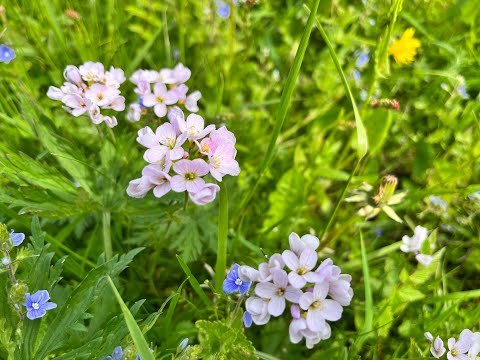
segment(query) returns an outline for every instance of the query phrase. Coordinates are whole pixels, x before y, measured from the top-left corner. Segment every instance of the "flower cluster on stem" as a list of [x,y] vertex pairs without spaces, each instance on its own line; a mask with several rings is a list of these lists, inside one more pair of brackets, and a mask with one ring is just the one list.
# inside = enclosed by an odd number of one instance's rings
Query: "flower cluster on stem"
[[65,110],[69,113],[76,117],[86,114],[94,124],[99,124],[103,122],[111,128],[117,125],[117,120],[115,116],[108,116],[101,113],[101,110],[113,110],[117,112],[122,112],[125,108],[125,98],[120,95],[119,87],[126,79],[122,69],[111,67],[109,71],[105,71],[104,64],[97,62],[87,62],[79,67],[68,65],[65,69],[63,74],[66,81],[60,88],[50,86],[47,93],[48,97],[54,100],[61,101]]
[[[349,305],[353,296],[353,291],[350,285],[351,275],[341,274],[340,267],[333,265],[332,259],[326,259],[318,265],[318,255],[316,251],[320,243],[318,238],[312,235],[306,235],[299,237],[295,232],[289,235],[290,249],[286,250],[281,254],[273,254],[268,261],[259,265],[257,269],[247,266],[234,266],[228,276],[226,281],[234,279],[240,284],[238,289],[224,286],[224,291],[228,293],[235,291],[246,293],[252,284],[255,284],[251,295],[245,301],[244,325],[248,327],[253,323],[260,326],[268,323],[271,318],[281,316],[289,305],[292,318],[289,328],[289,337],[291,342],[296,344],[305,339],[307,348],[311,348],[322,340],[330,338],[331,330],[328,322],[337,321],[341,318],[343,307]],[[240,287],[247,282],[248,287]],[[232,271],[237,274],[231,276]]]
[[151,109],[158,118],[165,117],[173,106],[183,107],[190,112],[194,113],[199,111],[197,103],[201,96],[200,91],[194,91],[188,94],[189,87],[184,83],[191,77],[191,70],[180,63],[173,69],[164,68],[159,71],[153,70],[138,70],[134,72],[130,78],[131,82],[136,85],[135,92],[138,96],[138,101],[130,105],[127,117],[129,121],[136,122],[140,120],[142,116],[147,114]]

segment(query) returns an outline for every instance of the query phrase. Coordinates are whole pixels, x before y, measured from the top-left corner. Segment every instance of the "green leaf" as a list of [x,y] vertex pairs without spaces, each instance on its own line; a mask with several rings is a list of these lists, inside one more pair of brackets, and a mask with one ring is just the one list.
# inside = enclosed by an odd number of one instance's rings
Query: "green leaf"
[[177,255],[177,259],[180,265],[187,276],[190,283],[195,292],[196,292],[204,303],[204,304],[208,306],[210,305],[210,301],[209,299],[201,287],[198,281],[192,273],[186,263]]
[[142,359],[149,360],[155,360],[149,349],[148,344],[144,337],[142,332],[135,319],[124,302],[122,298],[112,280],[109,276],[107,278],[112,289],[124,315],[127,326],[134,343],[139,354]]
[[202,351],[203,359],[226,359],[238,360],[259,359],[256,355],[255,349],[250,341],[245,336],[242,330],[234,327],[221,321],[212,322],[204,320],[200,320],[196,322],[196,326],[199,330],[198,336]]
[[49,316],[56,314],[56,316],[50,324],[44,335],[43,340],[32,358],[35,360],[42,360],[56,349],[61,347],[67,335],[68,329],[83,316],[86,311],[92,304],[96,296],[110,296],[106,289],[107,283],[105,276],[115,276],[125,269],[129,263],[133,260],[134,256],[144,249],[138,248],[120,257],[117,255],[109,261],[90,271],[80,284],[75,288],[63,306],[59,309],[51,310]]

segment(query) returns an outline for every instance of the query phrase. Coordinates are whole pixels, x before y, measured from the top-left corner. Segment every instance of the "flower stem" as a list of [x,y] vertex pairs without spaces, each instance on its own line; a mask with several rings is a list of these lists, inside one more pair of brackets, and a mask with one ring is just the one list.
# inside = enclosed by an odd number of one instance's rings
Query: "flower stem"
[[102,221],[103,239],[105,255],[106,261],[109,261],[112,257],[112,252],[111,231],[111,213],[108,211],[104,211],[103,214]]
[[220,188],[219,197],[219,207],[218,230],[217,258],[215,269],[215,285],[217,292],[221,291],[221,287],[225,276],[226,265],[227,255],[227,246],[228,224],[228,197],[226,185],[223,182],[219,183]]

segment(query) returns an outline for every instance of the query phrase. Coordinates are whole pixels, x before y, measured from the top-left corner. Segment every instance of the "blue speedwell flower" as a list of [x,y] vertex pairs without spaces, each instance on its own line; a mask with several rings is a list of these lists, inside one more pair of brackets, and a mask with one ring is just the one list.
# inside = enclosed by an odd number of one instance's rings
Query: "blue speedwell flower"
[[223,283],[223,289],[225,293],[230,294],[237,291],[241,294],[246,293],[249,289],[251,285],[251,281],[243,281],[239,276],[238,270],[239,268],[239,264],[234,264],[227,275],[227,276]]
[[248,328],[251,327],[253,320],[250,312],[246,311],[245,311],[243,315],[243,320],[244,326]]
[[365,66],[369,61],[370,59],[369,55],[369,51],[368,50],[366,51],[361,52],[356,61],[356,66],[357,68],[361,68]]
[[112,356],[108,356],[104,359],[107,360],[124,360],[124,355],[123,350],[121,346],[117,346],[112,354]]
[[475,201],[480,202],[480,191],[478,191],[476,192],[468,195],[468,198]]
[[23,242],[25,238],[25,234],[23,233],[15,233],[13,230],[10,234],[10,238],[14,246],[18,246]]
[[1,44],[0,47],[0,62],[3,62],[7,64],[13,59],[16,57],[14,50],[7,46],[3,44]]
[[57,304],[48,301],[50,298],[49,294],[47,290],[39,290],[31,296],[30,293],[26,293],[26,303],[22,304],[27,308],[27,317],[31,320],[43,317],[46,313],[46,311],[56,308]]
[[429,196],[429,199],[431,203],[444,209],[445,210],[447,209],[447,205],[445,201],[440,198],[436,196]]
[[225,19],[229,18],[230,14],[230,5],[222,1],[217,1],[217,15]]

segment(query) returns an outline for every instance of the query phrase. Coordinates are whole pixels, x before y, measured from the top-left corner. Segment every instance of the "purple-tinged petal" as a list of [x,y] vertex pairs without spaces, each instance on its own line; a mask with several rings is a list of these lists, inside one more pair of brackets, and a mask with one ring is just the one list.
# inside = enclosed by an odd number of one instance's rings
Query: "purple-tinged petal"
[[298,269],[299,265],[299,260],[296,254],[293,252],[289,250],[285,250],[282,254],[282,258],[286,265],[290,270],[295,271]]
[[189,192],[196,193],[202,190],[205,186],[205,182],[202,178],[198,178],[198,177],[192,180],[186,181],[185,180],[186,190]]
[[323,282],[325,283],[319,283],[314,286],[314,292],[313,292],[315,299],[325,299],[328,293],[329,287],[329,283]]
[[322,331],[325,326],[326,322],[321,313],[318,309],[310,309],[307,313],[307,317],[306,319],[308,328],[313,331]]
[[322,317],[330,321],[336,321],[340,319],[343,311],[343,307],[337,302],[333,300],[327,299],[322,301],[322,305],[321,312]]
[[277,287],[273,284],[269,282],[263,282],[265,283],[260,283],[256,285],[255,290],[256,295],[260,296],[260,297],[269,299],[275,296],[276,290],[277,292]]
[[298,303],[301,296],[303,294],[301,290],[292,286],[288,286],[285,291],[285,298],[289,301],[293,303]]
[[[277,296],[273,296],[270,300],[269,304],[268,305],[268,310],[271,315],[276,317],[281,315],[284,312],[286,304],[285,303],[285,299],[282,295],[282,297]],[[258,283],[257,288],[259,284]]]
[[292,286],[299,289],[303,288],[306,284],[307,283],[303,276],[301,276],[294,271],[293,271],[289,273],[288,276],[289,281]]
[[315,300],[313,293],[307,292],[306,292],[302,294],[299,300],[299,304],[302,309],[304,310],[308,310],[310,306]]
[[167,115],[167,106],[163,103],[159,103],[161,104],[156,104],[154,107],[154,113],[160,118],[161,118]]
[[309,270],[313,269],[317,263],[318,257],[317,253],[313,250],[309,248],[305,248],[302,252],[300,256],[299,263],[302,267],[303,266]]
[[171,186],[169,182],[166,182],[166,183],[159,185],[158,185],[153,189],[153,193],[156,198],[160,198],[166,194],[171,190]]
[[[185,179],[183,176],[179,175],[176,175],[171,178],[170,183],[172,190],[176,192],[184,192],[186,189],[186,184]],[[174,166],[175,167],[176,163]]]
[[288,277],[286,271],[282,270],[274,269],[273,271],[272,269],[273,283],[274,283],[276,287],[285,288],[283,289],[287,288],[287,286],[289,282]]

